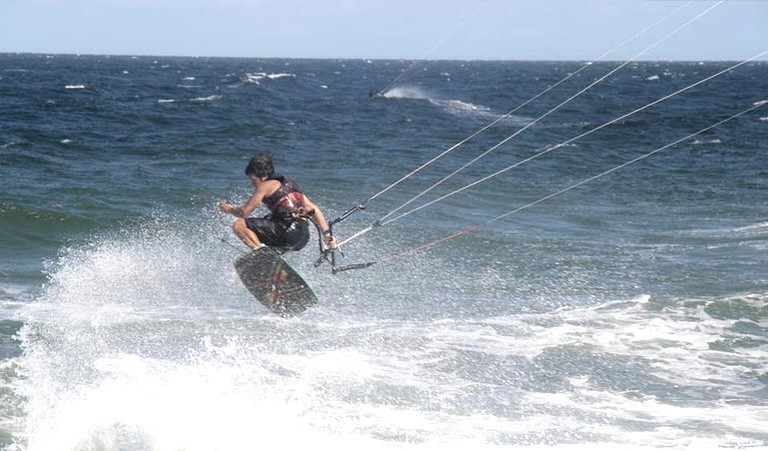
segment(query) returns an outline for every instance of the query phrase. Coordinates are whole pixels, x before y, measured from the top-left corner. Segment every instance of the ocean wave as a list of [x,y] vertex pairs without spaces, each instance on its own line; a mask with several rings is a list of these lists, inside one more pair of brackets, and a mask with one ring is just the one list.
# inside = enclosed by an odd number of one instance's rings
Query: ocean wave
[[5,243],[12,249],[27,241],[42,243],[50,242],[52,235],[59,235],[64,232],[71,233],[77,233],[87,231],[94,225],[94,221],[77,213],[71,209],[32,209],[8,203],[0,202],[0,230],[6,231],[9,236],[15,236],[17,241]]
[[[16,310],[20,306],[28,304],[34,298],[33,294],[28,287],[18,286],[20,285],[4,284],[0,286],[0,311],[7,312]],[[0,319],[7,319],[7,315],[0,314]]]
[[735,228],[734,230],[738,232],[757,233],[763,233],[768,232],[768,221],[764,222],[760,222],[755,224]]
[[[687,387],[682,391],[705,387],[722,392],[723,396],[741,398],[746,390],[758,390],[761,386],[751,373],[750,367],[757,365],[762,358],[751,343],[756,341],[768,343],[768,329],[741,327],[740,323],[747,320],[756,326],[768,318],[768,313],[763,308],[767,293],[753,293],[721,299],[698,299],[656,300],[646,295],[623,301],[608,301],[585,307],[565,307],[543,315],[526,315],[497,318],[491,322],[519,327],[523,336],[518,336],[515,345],[518,351],[532,358],[558,349],[570,352],[586,352],[590,355],[622,356],[626,359],[644,360],[653,355],[644,370],[672,386]],[[564,360],[583,361],[587,356],[563,355]],[[728,343],[728,350],[721,349],[721,343]],[[713,387],[712,380],[722,381]]]
[[725,242],[729,242],[733,240],[756,239],[766,236],[768,233],[768,222],[760,222],[753,224],[728,227],[719,227],[706,229],[702,228],[683,230],[674,232],[675,235],[680,236],[696,238],[713,239],[723,240]]
[[[18,351],[16,356],[0,359],[0,448],[5,449],[4,445],[10,445],[10,443],[5,443],[6,433],[18,432],[18,422],[14,420],[22,417],[24,412],[23,408],[25,399],[18,389],[23,377],[23,368],[19,362],[18,355],[21,351]],[[17,332],[20,327],[20,324],[13,327]],[[0,327],[4,327],[2,320],[0,320]],[[0,340],[6,337],[0,336]]]

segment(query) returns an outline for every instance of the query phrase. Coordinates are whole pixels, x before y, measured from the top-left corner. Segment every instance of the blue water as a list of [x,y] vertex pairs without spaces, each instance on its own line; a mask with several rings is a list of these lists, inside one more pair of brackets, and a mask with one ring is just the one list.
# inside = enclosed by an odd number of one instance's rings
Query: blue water
[[[756,110],[626,167],[499,220],[492,219],[658,149],[767,99],[768,63],[748,63],[677,96],[350,241],[339,264],[380,261],[369,269],[332,274],[327,264],[315,269],[316,244],[286,257],[316,290],[320,304],[298,317],[286,319],[269,314],[240,283],[231,264],[243,249],[231,234],[231,220],[215,208],[221,197],[243,202],[250,193],[243,168],[254,152],[273,151],[278,169],[296,180],[331,219],[367,200],[419,166],[582,67],[580,62],[422,61],[414,69],[409,61],[235,59],[26,55],[0,54],[0,448],[11,450],[92,449],[240,449],[321,446],[345,449],[492,449],[506,447],[573,449],[709,449],[768,448],[768,106]],[[405,211],[456,190],[732,66],[731,62],[634,62],[544,118],[537,119],[620,64],[595,63],[379,197],[335,227],[340,240],[349,238],[520,129],[526,130],[414,202]],[[367,97],[408,69],[408,76],[377,99]],[[414,254],[403,253],[460,231],[469,232]]]

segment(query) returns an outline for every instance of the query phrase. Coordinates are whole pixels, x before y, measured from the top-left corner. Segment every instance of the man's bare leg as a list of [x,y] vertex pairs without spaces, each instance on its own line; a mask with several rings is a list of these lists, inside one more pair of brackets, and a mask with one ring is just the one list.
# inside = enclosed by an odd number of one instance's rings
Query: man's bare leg
[[256,233],[248,228],[244,219],[240,218],[235,221],[233,226],[234,232],[247,246],[253,249],[257,249],[264,246],[259,239]]

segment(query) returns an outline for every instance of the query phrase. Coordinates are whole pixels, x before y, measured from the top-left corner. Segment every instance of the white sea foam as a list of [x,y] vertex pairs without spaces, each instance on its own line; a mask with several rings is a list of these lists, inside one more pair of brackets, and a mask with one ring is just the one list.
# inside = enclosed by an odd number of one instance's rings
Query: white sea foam
[[[703,449],[726,446],[759,446],[760,427],[768,421],[765,410],[741,392],[760,386],[747,374],[765,361],[758,350],[715,351],[709,344],[723,338],[744,338],[733,326],[736,320],[715,319],[706,313],[707,299],[660,304],[648,295],[526,313],[386,319],[370,314],[368,306],[383,304],[375,290],[382,290],[387,311],[402,309],[388,292],[406,281],[392,273],[365,272],[358,277],[373,279],[365,293],[345,300],[344,280],[320,276],[303,265],[324,301],[301,318],[283,319],[267,314],[239,283],[230,263],[234,252],[218,243],[219,220],[180,222],[159,217],[136,231],[121,231],[119,238],[97,238],[90,244],[66,250],[49,269],[51,278],[38,302],[26,309],[25,354],[20,361],[26,373],[19,390],[27,398],[24,433],[30,451],[53,449],[239,449],[251,447],[255,433],[262,447],[332,446],[338,449],[515,449],[510,443],[529,443],[525,450],[577,441],[580,445],[556,445],[549,449]],[[707,400],[706,390],[719,390],[726,402]],[[411,303],[428,301],[415,283]],[[356,308],[342,312],[345,301]],[[692,403],[675,396],[694,396]],[[755,293],[757,303],[767,299]]]
[[436,102],[443,105],[450,111],[458,113],[479,113],[487,115],[490,111],[489,108],[458,100],[449,100],[445,101]]

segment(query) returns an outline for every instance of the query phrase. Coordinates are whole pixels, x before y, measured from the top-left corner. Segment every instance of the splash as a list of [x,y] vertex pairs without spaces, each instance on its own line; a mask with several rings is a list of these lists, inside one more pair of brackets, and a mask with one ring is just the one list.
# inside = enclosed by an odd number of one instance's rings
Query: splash
[[[248,298],[233,281],[232,251],[215,242],[217,221],[201,222],[193,230],[188,223],[158,216],[136,229],[95,238],[92,242],[64,249],[56,262],[49,265],[49,280],[39,301],[29,308],[27,322],[19,333],[24,353],[20,361],[26,375],[18,391],[27,399],[24,435],[29,450],[64,449],[166,449],[173,448],[198,449],[228,448],[226,437],[243,438],[244,432],[222,436],[208,433],[206,441],[201,434],[213,427],[225,431],[217,421],[224,406],[235,407],[234,393],[222,393],[222,386],[235,388],[242,385],[217,381],[247,377],[241,367],[229,372],[214,359],[205,359],[208,319],[232,306],[248,307]],[[224,416],[230,428],[244,426],[235,412]],[[210,437],[225,439],[217,446]]]
[[385,92],[380,94],[382,96],[386,98],[397,99],[407,99],[428,100],[433,101],[432,97],[424,90],[420,88],[414,87],[397,87],[389,90]]
[[[422,100],[439,107],[443,110],[451,114],[465,116],[476,116],[483,119],[498,119],[501,115],[495,113],[488,107],[457,99],[441,99],[422,88],[416,87],[401,86],[393,88],[379,94],[379,96],[389,99],[401,99]],[[530,119],[514,116],[503,118],[516,124],[524,124],[530,121]]]
[[[218,243],[219,232],[227,229],[218,217],[194,220],[159,217],[63,250],[57,261],[49,266],[49,282],[37,303],[29,309],[21,335],[24,353],[17,361],[25,376],[14,389],[24,398],[24,422],[17,436],[20,450],[77,449],[247,449],[257,440],[262,447],[361,449],[494,449],[506,446],[558,446],[554,449],[631,449],[646,445],[685,449],[700,432],[695,445],[753,446],[763,435],[758,396],[743,393],[761,388],[751,373],[764,356],[747,346],[726,350],[712,348],[722,344],[733,346],[760,336],[734,316],[733,300],[657,301],[646,295],[635,298],[542,306],[548,299],[521,311],[512,287],[499,291],[505,279],[488,267],[483,274],[450,271],[440,260],[410,260],[409,266],[359,274],[347,281],[323,281],[340,294],[298,318],[284,319],[267,313],[238,282],[232,266],[233,250]],[[739,309],[756,310],[766,298],[761,294]],[[696,396],[703,391],[734,402],[723,404]]]

